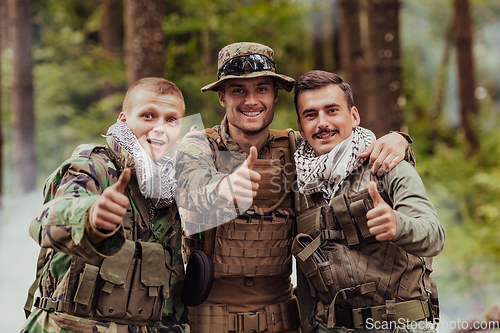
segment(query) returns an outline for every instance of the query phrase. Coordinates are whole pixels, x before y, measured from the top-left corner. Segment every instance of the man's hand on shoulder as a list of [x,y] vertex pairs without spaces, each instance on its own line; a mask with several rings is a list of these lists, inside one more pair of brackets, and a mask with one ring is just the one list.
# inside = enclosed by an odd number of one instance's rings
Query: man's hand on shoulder
[[391,170],[400,162],[404,159],[407,148],[409,144],[405,137],[395,132],[384,135],[370,145],[366,151],[357,156],[360,158],[370,158],[369,162],[372,167],[370,170],[371,173],[380,176],[385,173],[387,173]]
[[235,203],[241,212],[245,211],[250,207],[257,192],[259,186],[258,182],[261,177],[259,173],[253,170],[253,168],[258,156],[257,150],[255,147],[251,147],[249,155],[244,163],[235,171],[220,182],[218,190],[218,195],[231,202]]
[[93,205],[91,210],[90,223],[94,230],[114,231],[122,223],[123,217],[126,213],[129,202],[128,196],[124,195],[125,188],[130,180],[131,176],[131,170],[127,167],[121,174],[117,182],[104,190],[99,199],[96,200]]
[[397,221],[393,210],[383,199],[377,189],[377,184],[372,180],[369,185],[369,193],[373,201],[374,208],[367,212],[366,216],[368,220],[367,225],[371,234],[375,236],[378,241],[392,240],[395,236],[397,231]]

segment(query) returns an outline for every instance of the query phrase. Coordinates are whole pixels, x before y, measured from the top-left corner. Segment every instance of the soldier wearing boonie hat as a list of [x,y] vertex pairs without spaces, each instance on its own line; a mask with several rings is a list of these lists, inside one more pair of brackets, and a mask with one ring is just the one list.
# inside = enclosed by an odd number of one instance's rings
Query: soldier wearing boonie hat
[[[192,333],[218,332],[244,332],[301,333],[298,305],[290,278],[292,267],[291,247],[296,223],[291,188],[295,178],[293,154],[301,136],[292,129],[282,130],[270,130],[278,88],[290,92],[295,82],[293,78],[277,73],[273,49],[260,43],[239,42],[226,46],[219,51],[217,81],[205,86],[200,90],[218,92],[221,105],[226,108],[226,115],[220,124],[200,132],[190,132],[177,147],[176,163],[175,167],[178,178],[179,204],[182,208],[181,217],[185,229],[203,231],[183,237],[183,249],[187,258],[193,250],[202,250],[212,259],[214,270],[213,286],[209,297],[203,304],[189,308],[190,327]],[[250,209],[238,209],[238,193],[251,190],[254,194]],[[235,203],[238,215],[232,215],[231,221],[215,207],[227,205],[228,200]],[[249,176],[245,184],[238,183],[237,178],[243,169]],[[218,226],[207,230],[197,228],[202,224]],[[381,155],[387,156],[394,152],[381,151]]]
[[200,89],[202,92],[211,91],[218,91],[221,83],[234,78],[249,78],[267,76],[274,77],[277,87],[288,92],[292,90],[295,81],[293,78],[277,73],[277,69],[274,60],[274,50],[265,45],[257,43],[240,42],[226,46],[219,52],[218,61],[218,70],[217,77],[218,81],[207,85]]

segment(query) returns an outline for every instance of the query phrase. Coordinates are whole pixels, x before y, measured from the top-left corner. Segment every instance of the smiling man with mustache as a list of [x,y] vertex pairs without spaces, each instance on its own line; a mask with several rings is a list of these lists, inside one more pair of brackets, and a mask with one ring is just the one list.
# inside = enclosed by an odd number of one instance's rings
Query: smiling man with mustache
[[298,276],[298,294],[304,326],[308,331],[318,333],[366,333],[370,328],[379,333],[406,332],[432,332],[432,325],[439,316],[436,285],[429,275],[432,271],[431,258],[442,251],[445,241],[445,231],[414,167],[405,161],[400,162],[390,171],[380,176],[371,175],[369,162],[358,155],[376,139],[372,132],[359,126],[360,116],[354,104],[350,86],[334,73],[316,70],[306,73],[296,81],[294,97],[300,132],[303,138],[295,154],[298,190],[295,208],[298,234],[292,244],[292,252],[306,276]]

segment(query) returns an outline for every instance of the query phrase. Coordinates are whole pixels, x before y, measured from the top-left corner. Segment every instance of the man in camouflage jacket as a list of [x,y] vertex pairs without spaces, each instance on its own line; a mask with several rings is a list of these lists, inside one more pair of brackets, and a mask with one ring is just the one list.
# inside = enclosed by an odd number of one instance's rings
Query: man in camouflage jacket
[[[70,158],[51,175],[44,188],[44,204],[30,226],[30,234],[42,248],[39,264],[39,291],[41,295],[35,302],[35,308],[27,320],[21,332],[189,332],[187,309],[180,300],[184,276],[184,269],[180,252],[181,236],[179,216],[176,204],[172,201],[175,185],[171,158],[167,154],[177,139],[180,120],[184,114],[184,100],[178,88],[168,80],[157,78],[144,78],[130,87],[125,98],[122,112],[117,123],[109,128],[106,145],[87,144],[79,146]],[[141,151],[139,144],[158,166],[163,161],[169,172],[158,173],[171,184],[160,189],[155,195],[143,194],[145,185],[154,186],[137,180],[142,175],[139,169],[144,166],[136,154]],[[27,304],[27,312],[31,311],[31,304]],[[130,142],[136,145],[130,149]]]

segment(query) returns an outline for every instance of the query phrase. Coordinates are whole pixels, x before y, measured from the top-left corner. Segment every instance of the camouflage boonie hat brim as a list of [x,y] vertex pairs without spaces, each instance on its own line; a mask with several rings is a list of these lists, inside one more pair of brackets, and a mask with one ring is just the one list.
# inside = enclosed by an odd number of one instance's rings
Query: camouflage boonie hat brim
[[218,72],[220,72],[222,67],[229,61],[237,57],[248,55],[262,55],[269,59],[273,66],[273,70],[256,70],[246,71],[240,74],[229,74],[229,75],[222,73],[216,82],[207,85],[200,89],[202,92],[209,91],[218,91],[222,82],[230,79],[249,78],[268,76],[274,77],[278,89],[282,89],[288,92],[292,90],[295,80],[288,76],[279,74],[274,71],[276,67],[274,63],[274,51],[269,47],[263,44],[246,42],[240,42],[238,43],[231,44],[220,50],[218,57]]

